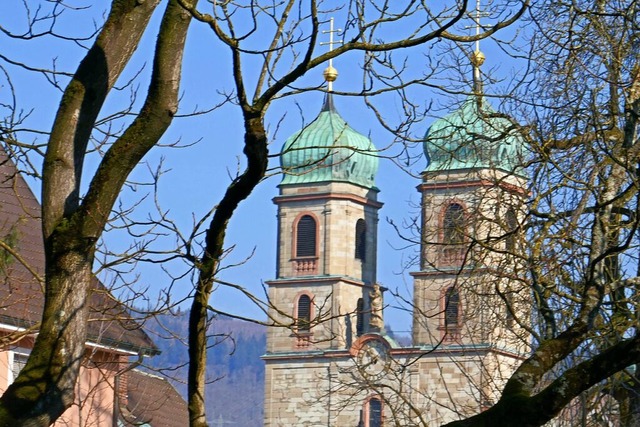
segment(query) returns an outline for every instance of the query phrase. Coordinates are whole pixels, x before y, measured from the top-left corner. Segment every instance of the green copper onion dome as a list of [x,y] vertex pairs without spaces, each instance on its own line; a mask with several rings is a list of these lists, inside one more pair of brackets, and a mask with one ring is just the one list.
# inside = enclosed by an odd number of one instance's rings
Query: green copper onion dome
[[318,117],[310,124],[290,137],[284,144],[281,153],[281,164],[283,171],[283,179],[281,184],[301,184],[336,181],[348,182],[370,188],[375,186],[374,180],[378,167],[377,149],[368,138],[349,127],[341,116],[335,110],[331,93],[326,96],[323,107]]
[[473,94],[468,97],[459,109],[434,122],[426,133],[423,147],[428,163],[425,171],[437,171],[476,168],[492,168],[506,171],[523,173],[521,169],[523,156],[524,139],[515,128],[512,122],[503,117],[498,117],[495,111],[482,95]]

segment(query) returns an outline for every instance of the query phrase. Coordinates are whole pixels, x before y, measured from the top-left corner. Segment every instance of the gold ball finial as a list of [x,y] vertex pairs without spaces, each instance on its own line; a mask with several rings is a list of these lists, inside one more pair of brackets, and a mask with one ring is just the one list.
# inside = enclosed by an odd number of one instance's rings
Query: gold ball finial
[[480,67],[484,63],[486,58],[484,54],[478,49],[471,54],[470,60],[474,67]]
[[332,66],[331,65],[325,69],[323,73],[323,74],[325,81],[329,82],[333,82],[337,79],[338,75],[338,71]]

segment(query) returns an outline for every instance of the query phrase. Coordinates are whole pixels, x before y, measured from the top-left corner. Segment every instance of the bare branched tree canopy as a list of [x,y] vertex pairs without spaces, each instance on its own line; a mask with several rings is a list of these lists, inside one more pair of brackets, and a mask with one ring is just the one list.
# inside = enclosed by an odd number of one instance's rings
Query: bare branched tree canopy
[[[477,95],[480,80],[470,86],[456,77],[468,71],[467,54],[476,40],[491,40],[521,68],[509,84],[507,96],[486,89],[500,104],[500,112],[491,111],[528,145],[518,167],[529,184],[517,197],[521,206],[494,228],[502,231],[480,237],[464,230],[466,217],[460,212],[450,214],[451,245],[469,244],[486,252],[484,261],[499,259],[509,268],[493,268],[518,283],[517,290],[492,290],[514,330],[526,331],[528,351],[495,400],[485,404],[484,411],[450,426],[541,425],[573,408],[578,395],[602,410],[602,401],[614,401],[623,426],[640,423],[640,382],[635,378],[640,357],[637,298],[640,267],[638,244],[640,73],[640,4],[636,1],[559,1],[495,0],[486,4],[481,26],[476,18],[474,1],[285,1],[112,0],[108,6],[50,0],[17,2],[0,20],[0,37],[20,49],[0,49],[0,137],[3,149],[22,172],[42,182],[41,217],[45,259],[43,286],[45,301],[34,347],[24,368],[0,398],[0,426],[47,426],[55,422],[74,401],[75,386],[85,352],[90,297],[97,261],[117,275],[141,261],[163,263],[178,259],[189,266],[189,331],[188,405],[191,426],[207,426],[205,404],[207,333],[212,316],[211,304],[228,249],[227,228],[239,206],[268,175],[283,172],[268,161],[280,154],[269,133],[279,125],[265,120],[271,107],[312,91],[327,91],[309,72],[322,70],[332,58],[344,57],[356,64],[359,81],[334,93],[362,99],[372,120],[377,120],[410,160],[422,135],[431,100],[416,99],[428,90],[432,97]],[[235,133],[243,137],[234,151],[240,160],[227,182],[201,182],[193,185],[220,188],[222,196],[209,207],[210,212],[186,230],[166,215],[171,208],[154,199],[158,214],[146,222],[133,214],[140,205],[122,199],[151,152],[164,145],[181,146],[187,153],[191,145],[167,141],[166,135],[184,116],[205,114],[222,124],[232,123],[226,113],[241,117]],[[215,78],[187,86],[183,74],[195,30],[215,48]],[[54,110],[24,102],[17,81],[45,81],[55,91]],[[214,85],[219,97],[203,108],[182,104],[194,88]],[[104,231],[124,230],[128,250],[105,254]],[[327,50],[323,33],[332,17],[342,29],[341,41]],[[459,299],[465,297],[463,289],[447,294],[449,322],[455,326]],[[295,328],[295,319],[283,323],[278,315],[258,320],[274,327]],[[390,118],[381,106],[394,98],[401,117]],[[267,314],[279,310],[255,295],[247,296]],[[19,257],[8,234],[0,246],[13,258]],[[449,257],[473,260],[479,252],[455,250]],[[173,247],[157,248],[153,236],[172,237]],[[169,310],[176,303],[168,284],[167,300],[158,305]],[[161,167],[152,172],[152,189],[161,176]],[[33,125],[32,115],[44,116],[42,126]],[[485,88],[491,81],[491,72],[483,68]],[[65,54],[65,63],[59,65],[55,49]],[[207,139],[206,144],[227,144],[221,139]],[[308,318],[308,327],[327,320]],[[229,168],[212,160],[211,168]],[[478,137],[500,139],[500,133]],[[380,149],[379,158],[392,156]],[[416,70],[416,57],[424,60]],[[149,63],[140,65],[139,54]]]

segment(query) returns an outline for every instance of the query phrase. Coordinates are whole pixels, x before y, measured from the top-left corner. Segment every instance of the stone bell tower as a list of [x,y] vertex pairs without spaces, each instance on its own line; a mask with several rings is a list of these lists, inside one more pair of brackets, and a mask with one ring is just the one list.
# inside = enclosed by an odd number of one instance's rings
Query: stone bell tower
[[[514,123],[494,110],[481,89],[479,68],[485,56],[477,49],[473,57],[475,88],[458,109],[433,123],[425,136],[424,151],[428,162],[418,189],[422,196],[421,247],[420,270],[413,273],[414,289],[413,344],[426,350],[435,349],[431,358],[424,358],[423,367],[455,402],[451,407],[468,407],[469,413],[474,413],[495,401],[505,381],[528,349],[529,342],[526,327],[530,321],[530,293],[525,283],[518,278],[526,278],[521,255],[527,192],[523,161],[525,142]],[[454,415],[444,410],[434,415],[434,419],[455,419]],[[446,382],[442,378],[443,370],[450,376]]]
[[[504,383],[528,350],[529,296],[521,254],[527,192],[523,162],[524,140],[510,120],[494,111],[481,88],[479,68],[483,58],[478,49],[473,57],[475,84],[472,92],[456,111],[433,123],[425,137],[424,150],[428,162],[418,189],[422,196],[420,271],[414,272],[413,343],[403,348],[384,332],[382,290],[376,283],[376,254],[379,201],[374,179],[378,166],[377,151],[369,139],[350,128],[336,110],[330,88],[317,119],[285,141],[281,154],[283,177],[274,201],[278,207],[277,278],[268,282],[270,303],[269,318],[280,326],[267,329],[265,426],[329,426],[438,425],[480,412],[497,399]],[[324,77],[330,84],[338,74],[330,65]]]
[[280,186],[280,194],[274,200],[278,207],[278,235],[277,278],[268,282],[271,302],[274,306],[273,316],[286,328],[269,328],[268,351],[272,353],[337,348],[344,348],[364,331],[369,314],[367,296],[376,279],[376,257],[378,210],[382,205],[377,199],[378,190],[373,183],[378,164],[375,148],[369,139],[350,128],[336,111],[330,92],[317,119],[287,140],[282,150],[281,159],[284,175]]
[[[317,118],[285,142],[280,157],[283,175],[274,203],[278,206],[277,278],[268,282],[270,307],[269,317],[281,327],[268,328],[266,362],[265,425],[315,425],[313,419],[331,417],[325,403],[320,404],[321,396],[312,396],[327,379],[327,373],[336,357],[350,359],[348,350],[357,339],[369,331],[369,322],[373,319],[373,329],[377,320],[370,306],[376,280],[377,236],[378,210],[383,206],[377,199],[378,191],[374,181],[378,166],[377,150],[368,138],[349,127],[336,110],[330,89]],[[330,65],[324,73],[325,80],[331,84],[337,76],[337,71]],[[306,397],[291,403],[290,395]],[[283,412],[283,406],[292,407]]]
[[488,344],[517,350],[522,332],[515,317],[522,314],[529,300],[525,285],[516,281],[522,261],[519,257],[526,195],[526,179],[522,168],[524,141],[511,121],[498,115],[483,94],[479,78],[479,67],[485,58],[479,50],[473,56],[475,79],[474,93],[468,96],[458,109],[432,124],[425,137],[424,152],[429,162],[418,189],[422,195],[422,223],[420,271],[413,274],[415,312],[413,330],[414,345],[469,345]]

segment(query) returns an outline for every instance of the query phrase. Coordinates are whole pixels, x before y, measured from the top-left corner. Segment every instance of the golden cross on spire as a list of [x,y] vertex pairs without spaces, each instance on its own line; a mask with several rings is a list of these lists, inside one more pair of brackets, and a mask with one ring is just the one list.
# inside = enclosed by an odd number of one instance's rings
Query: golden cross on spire
[[[332,83],[336,80],[338,76],[338,72],[333,66],[333,62],[332,57],[329,61],[329,66],[324,70],[323,75],[325,79],[328,83],[328,91],[332,92],[333,88]],[[325,34],[329,33],[329,42],[321,42],[320,44],[321,46],[325,45],[329,45],[329,53],[333,50],[334,43],[342,43],[342,40],[334,41],[334,33],[339,33],[343,30],[339,29],[334,29],[334,19],[333,16],[330,20],[330,30],[323,30],[322,33]]]

